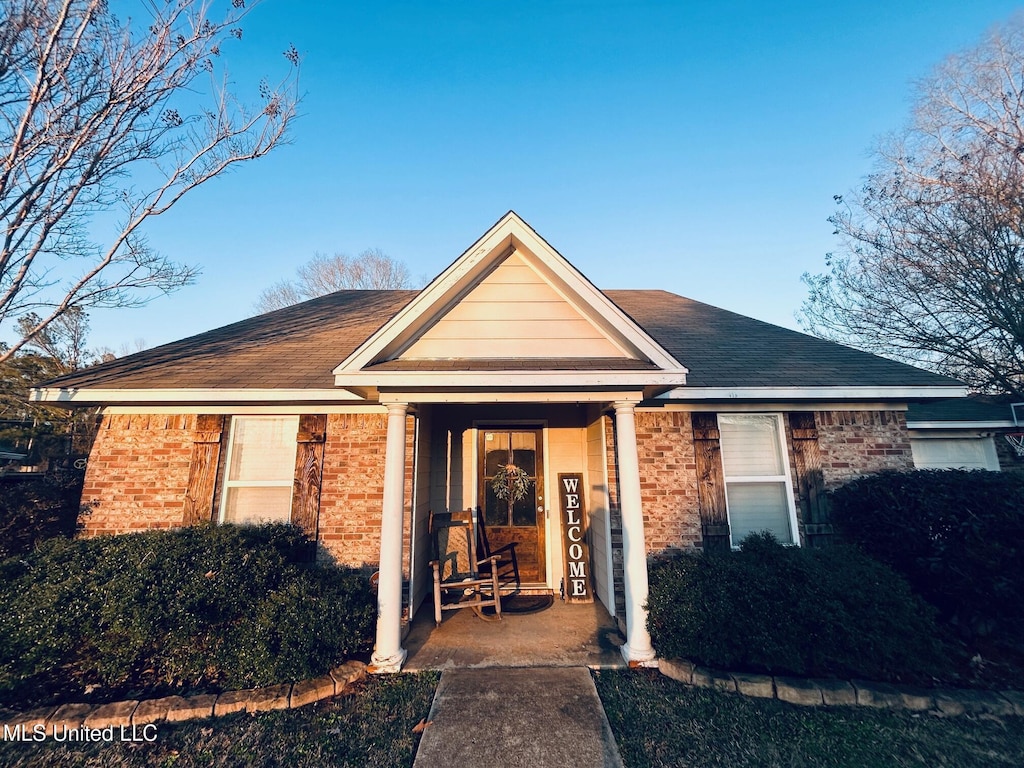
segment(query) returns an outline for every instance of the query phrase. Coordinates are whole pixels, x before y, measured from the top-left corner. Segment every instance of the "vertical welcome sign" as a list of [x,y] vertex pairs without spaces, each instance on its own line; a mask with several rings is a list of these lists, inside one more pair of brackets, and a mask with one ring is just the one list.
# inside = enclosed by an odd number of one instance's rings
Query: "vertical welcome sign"
[[558,473],[563,546],[563,557],[565,565],[565,590],[567,603],[586,603],[593,602],[591,582],[589,548],[587,542],[587,518],[583,504],[582,481],[582,473]]

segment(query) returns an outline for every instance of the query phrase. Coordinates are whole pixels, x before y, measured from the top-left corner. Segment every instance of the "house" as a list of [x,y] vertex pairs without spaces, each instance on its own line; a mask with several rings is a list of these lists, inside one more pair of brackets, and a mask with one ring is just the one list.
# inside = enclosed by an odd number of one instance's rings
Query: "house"
[[[678,549],[728,547],[763,528],[796,545],[820,534],[819,493],[859,474],[914,465],[905,417],[908,403],[963,395],[957,381],[765,323],[660,290],[599,290],[515,213],[510,211],[422,291],[342,291],[63,377],[34,392],[38,400],[101,410],[102,422],[87,468],[83,501],[92,508],[83,521],[86,536],[176,526],[202,521],[293,520],[316,538],[321,558],[379,568],[377,636],[373,662],[382,670],[397,670],[404,661],[403,624],[429,592],[427,513],[474,509],[494,539],[519,541],[521,575],[532,587],[592,594],[624,625],[626,660],[643,663],[656,655],[646,629],[647,555]],[[497,502],[494,479],[510,463],[527,475],[526,493],[513,504]]]
[[972,395],[967,397],[910,404],[906,416],[915,467],[925,469],[979,469],[993,471],[1024,471],[1024,447],[1022,443],[1024,424],[1019,423],[1024,414],[1024,404],[1014,404],[1006,397]]

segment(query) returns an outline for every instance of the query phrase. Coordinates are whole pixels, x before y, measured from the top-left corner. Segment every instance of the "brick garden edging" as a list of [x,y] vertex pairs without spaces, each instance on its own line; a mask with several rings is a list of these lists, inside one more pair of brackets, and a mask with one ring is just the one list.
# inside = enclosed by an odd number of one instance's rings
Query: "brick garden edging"
[[10,716],[5,724],[12,727],[22,725],[28,733],[41,724],[49,733],[54,727],[99,729],[149,725],[161,722],[176,722],[222,716],[238,712],[254,712],[296,708],[341,694],[353,683],[366,676],[366,664],[356,661],[349,661],[332,670],[329,674],[295,683],[187,697],[169,696],[156,699],[123,701],[97,705],[71,703],[40,708]]
[[980,714],[1024,716],[1024,692],[965,689],[929,689],[854,680],[808,679],[741,673],[732,673],[701,667],[684,660],[659,659],[658,667],[662,674],[689,686],[715,689],[750,697],[772,698],[803,706],[860,706],[917,711],[931,711],[943,715]]

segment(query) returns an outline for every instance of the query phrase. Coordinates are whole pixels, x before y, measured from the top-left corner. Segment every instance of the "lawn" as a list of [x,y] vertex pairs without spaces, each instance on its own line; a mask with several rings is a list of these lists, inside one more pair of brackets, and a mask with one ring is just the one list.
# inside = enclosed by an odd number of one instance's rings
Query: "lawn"
[[[653,671],[601,671],[593,676],[627,768],[749,766],[876,768],[920,766],[962,768],[1024,765],[1024,729],[1020,718],[970,717],[941,718],[931,715],[858,708],[802,708],[771,700],[751,699],[709,690],[686,687]],[[0,766],[64,766],[195,768],[213,766],[338,766],[398,768],[411,766],[419,738],[413,728],[427,715],[439,677],[437,673],[371,677],[357,684],[352,694],[297,710],[227,717],[174,725],[160,725],[155,743],[76,744],[0,742]]]
[[741,768],[751,766],[874,768],[913,766],[970,768],[1024,765],[1024,724],[1020,718],[970,717],[941,718],[933,715],[859,708],[804,708],[772,700],[753,699],[709,690],[686,687],[652,670],[634,671],[605,671],[595,674],[595,682],[627,768],[669,766]]
[[32,744],[0,741],[0,766],[39,766],[125,768],[136,766],[158,766],[162,768],[196,768],[214,766],[255,766],[299,768],[330,766],[393,768],[411,766],[419,737],[413,730],[417,723],[427,716],[439,675],[434,673],[371,677],[354,685],[353,694],[296,710],[233,716],[173,725],[160,724],[156,741],[149,743]]

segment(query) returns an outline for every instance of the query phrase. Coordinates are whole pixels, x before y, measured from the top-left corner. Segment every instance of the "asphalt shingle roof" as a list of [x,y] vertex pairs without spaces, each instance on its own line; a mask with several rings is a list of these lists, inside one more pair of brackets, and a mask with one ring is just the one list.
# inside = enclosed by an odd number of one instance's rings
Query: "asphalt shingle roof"
[[987,398],[983,396],[970,396],[968,397],[912,404],[908,407],[907,420],[911,422],[1005,422],[1014,420],[1008,398]]
[[[329,389],[335,386],[331,371],[414,297],[417,291],[362,291],[346,290],[243,321],[68,375],[45,385],[50,387],[121,389],[176,388],[308,388]],[[689,370],[689,387],[778,387],[949,386],[958,384],[952,379],[740,315],[660,290],[609,290],[604,293]],[[576,360],[509,361],[509,367],[556,370],[589,369],[602,363]],[[427,366],[434,370],[486,370],[504,366],[505,361],[441,361]],[[387,362],[373,367],[377,370],[424,369],[422,364]],[[645,364],[632,362],[625,369],[644,369]],[[607,369],[623,369],[620,360]]]

